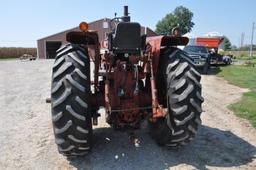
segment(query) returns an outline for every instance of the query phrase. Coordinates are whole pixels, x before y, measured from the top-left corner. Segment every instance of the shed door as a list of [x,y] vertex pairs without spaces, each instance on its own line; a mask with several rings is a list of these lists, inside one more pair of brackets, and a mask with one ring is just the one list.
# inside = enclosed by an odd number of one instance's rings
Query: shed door
[[46,43],[46,58],[49,59],[54,59],[56,56],[56,52],[60,47],[62,44],[62,42],[60,41],[49,41],[47,42]]

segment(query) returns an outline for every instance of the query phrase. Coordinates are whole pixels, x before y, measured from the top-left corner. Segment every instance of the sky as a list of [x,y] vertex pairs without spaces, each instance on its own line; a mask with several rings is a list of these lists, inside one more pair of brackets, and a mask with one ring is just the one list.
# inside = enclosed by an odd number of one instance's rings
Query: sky
[[[228,37],[233,45],[240,46],[241,35],[244,31],[245,35],[244,44],[249,44],[251,40],[252,28],[252,23],[256,21],[256,0],[179,0],[0,0],[0,47],[36,47],[38,39],[78,26],[81,21],[91,22],[106,17],[113,18],[116,11],[119,16],[123,14],[123,6],[128,5],[130,14],[133,21],[139,22],[141,25],[149,27],[154,30],[156,23],[160,20],[167,14],[173,12],[177,6],[182,5],[186,7],[193,12],[194,16],[192,20],[195,24],[191,33],[196,36],[202,36],[209,32],[216,31]],[[254,43],[256,43],[255,36]]]

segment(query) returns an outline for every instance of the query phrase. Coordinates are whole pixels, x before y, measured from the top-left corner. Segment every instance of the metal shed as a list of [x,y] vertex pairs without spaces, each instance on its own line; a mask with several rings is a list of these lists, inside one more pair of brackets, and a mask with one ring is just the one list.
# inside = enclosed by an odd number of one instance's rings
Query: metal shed
[[[63,44],[67,43],[66,38],[66,33],[70,31],[79,31],[79,27],[74,27],[74,28],[57,33],[37,40],[37,55],[39,59],[48,59],[55,58],[56,54],[56,50]],[[105,22],[111,20],[107,18],[103,18],[105,19],[102,19],[89,23],[89,29],[92,30],[96,30],[98,33],[100,42],[105,39],[105,34],[110,31],[109,28],[104,27],[104,24]],[[142,26],[141,29],[141,34],[143,34],[147,33],[148,36],[152,36],[157,35],[155,32],[148,28]]]

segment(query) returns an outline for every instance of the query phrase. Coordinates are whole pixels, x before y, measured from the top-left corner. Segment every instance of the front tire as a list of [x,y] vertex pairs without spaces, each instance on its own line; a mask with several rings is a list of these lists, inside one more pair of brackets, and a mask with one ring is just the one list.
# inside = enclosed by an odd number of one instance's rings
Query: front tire
[[161,63],[160,63],[162,68],[160,71],[161,76],[165,81],[161,84],[165,84],[165,91],[160,94],[168,94],[166,95],[168,114],[163,118],[158,120],[154,123],[150,123],[151,127],[151,133],[152,137],[156,140],[158,144],[167,146],[172,147],[176,147],[187,144],[189,142],[194,138],[199,126],[201,123],[200,114],[201,116],[202,109],[201,105],[204,100],[201,95],[201,86],[200,81],[201,77],[199,73],[195,70],[193,65],[186,55],[180,50],[175,48],[171,48],[165,55]]
[[69,44],[60,48],[57,52],[57,56],[53,67],[52,76],[51,102],[52,110],[52,119],[53,127],[55,138],[55,142],[58,146],[59,153],[69,156],[78,155],[84,155],[91,149],[92,127],[90,108],[90,65],[88,56],[85,50],[78,45]]

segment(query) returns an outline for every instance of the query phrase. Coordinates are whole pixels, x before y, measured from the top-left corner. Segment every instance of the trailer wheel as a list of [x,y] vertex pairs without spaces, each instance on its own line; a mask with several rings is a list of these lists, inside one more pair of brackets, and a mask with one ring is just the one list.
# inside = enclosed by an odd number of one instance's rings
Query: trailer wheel
[[153,123],[151,121],[150,126],[151,134],[158,144],[163,145],[170,147],[177,147],[183,145],[185,145],[193,139],[196,133],[201,122],[200,116],[202,111],[201,105],[204,100],[201,95],[201,86],[200,81],[201,77],[199,73],[195,70],[191,60],[190,61],[184,52],[176,48],[170,48],[165,54],[164,59],[160,63],[161,67],[159,71],[160,77],[159,75],[158,82],[165,85],[160,88],[165,89],[165,90],[158,89],[158,91],[161,91],[160,94],[166,95],[166,105],[168,113],[164,118],[160,119]]
[[90,65],[88,56],[86,52],[83,48],[78,45],[72,44],[68,44],[61,47],[57,52],[56,60],[55,61],[52,72],[51,104],[52,108],[52,119],[53,127],[55,138],[55,142],[58,147],[58,151],[62,154],[69,156],[78,155],[83,155],[87,153],[91,148],[92,132],[92,126],[90,108]]

